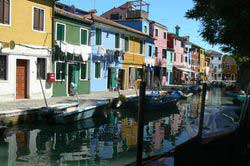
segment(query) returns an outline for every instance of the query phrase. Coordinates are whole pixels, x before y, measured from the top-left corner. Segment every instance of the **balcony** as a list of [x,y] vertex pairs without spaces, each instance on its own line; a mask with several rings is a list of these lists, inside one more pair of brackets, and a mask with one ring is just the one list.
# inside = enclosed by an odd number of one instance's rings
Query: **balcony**
[[128,11],[127,14],[127,19],[140,19],[141,18],[148,19],[149,15],[146,11],[142,10],[130,10],[132,11]]

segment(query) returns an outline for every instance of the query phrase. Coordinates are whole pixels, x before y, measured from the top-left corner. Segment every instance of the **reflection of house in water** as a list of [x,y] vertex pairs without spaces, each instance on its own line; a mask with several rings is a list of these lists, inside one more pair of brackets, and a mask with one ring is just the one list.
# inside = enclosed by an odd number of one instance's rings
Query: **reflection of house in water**
[[171,123],[172,121],[171,126],[171,135],[175,135],[179,132],[180,126],[182,122],[182,118],[180,114],[173,114],[171,117]]
[[165,132],[164,127],[162,121],[163,120],[160,120],[154,123],[155,124],[155,128],[153,136],[153,141],[155,151],[156,150],[160,150],[158,149],[162,148],[164,137],[165,134],[163,133]]
[[137,121],[136,123],[133,119],[129,118],[126,118],[122,120],[121,133],[122,139],[126,141],[128,147],[130,148],[136,146],[137,142],[137,127],[138,129]]

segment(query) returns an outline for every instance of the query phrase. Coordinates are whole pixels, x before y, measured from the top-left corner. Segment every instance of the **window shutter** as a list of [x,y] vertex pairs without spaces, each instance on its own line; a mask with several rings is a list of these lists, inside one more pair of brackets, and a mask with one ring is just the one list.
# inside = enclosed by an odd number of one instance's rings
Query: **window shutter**
[[44,31],[44,10],[39,9],[39,29],[40,31]]
[[120,37],[119,33],[116,33],[115,36],[115,48],[120,48]]
[[4,13],[3,15],[4,11],[4,0],[0,0],[0,23],[3,23],[4,19],[3,16],[4,18]]
[[86,79],[87,77],[87,65],[85,64],[81,64],[81,79]]
[[38,23],[39,25],[39,9],[35,8],[34,9],[34,16],[33,25],[33,29],[38,30],[39,30]]
[[101,32],[101,29],[98,29],[97,27],[96,32],[96,45],[101,45],[102,39],[101,34],[102,36]]
[[10,1],[8,0],[4,0],[4,24],[9,24],[9,21],[10,17],[9,19],[10,13]]
[[81,32],[81,44],[86,45],[87,45],[87,31],[82,29]]
[[57,24],[57,40],[61,40],[64,41],[64,36],[65,31],[64,27],[66,26],[59,24]]
[[98,63],[96,63],[95,66],[95,78],[98,78]]

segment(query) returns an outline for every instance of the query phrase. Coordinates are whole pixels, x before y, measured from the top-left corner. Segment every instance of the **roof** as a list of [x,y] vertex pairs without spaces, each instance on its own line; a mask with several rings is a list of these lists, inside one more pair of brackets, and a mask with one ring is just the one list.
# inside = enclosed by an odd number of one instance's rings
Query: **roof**
[[79,21],[81,21],[88,24],[92,24],[93,22],[91,20],[87,19],[83,16],[82,16],[75,14],[72,13],[59,8],[55,7],[55,13],[63,16],[69,18]]
[[92,14],[90,14],[83,17],[86,19],[87,19],[102,23],[108,25],[123,29],[129,31],[143,36],[146,37],[154,39],[155,38],[150,37],[149,35],[145,34],[142,32],[137,30],[124,25],[118,23],[108,19],[98,16],[97,16],[94,14],[90,15]]
[[148,20],[150,23],[155,24],[162,28],[167,30],[167,26],[164,25],[160,23],[153,20]]

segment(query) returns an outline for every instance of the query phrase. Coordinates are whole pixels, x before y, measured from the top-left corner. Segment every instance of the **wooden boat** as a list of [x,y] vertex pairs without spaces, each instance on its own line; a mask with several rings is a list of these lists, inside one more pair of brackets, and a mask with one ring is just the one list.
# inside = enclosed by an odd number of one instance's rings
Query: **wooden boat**
[[47,122],[55,124],[61,124],[74,123],[74,122],[90,118],[95,117],[101,116],[101,112],[103,112],[99,110],[105,109],[108,105],[109,102],[107,101],[100,101],[95,104],[96,105],[90,106],[82,106],[77,103],[70,103],[62,104],[48,108],[44,108],[44,109],[40,114],[40,120],[44,120]]
[[[169,108],[175,108],[176,106],[177,100],[173,98],[170,98],[164,95],[165,96],[156,96],[158,97],[147,95],[145,98],[145,105],[144,107],[145,111],[160,111],[165,110]],[[137,112],[138,108],[138,97],[136,97],[128,99],[128,101],[121,104],[118,108],[123,109],[127,109],[136,110]]]

